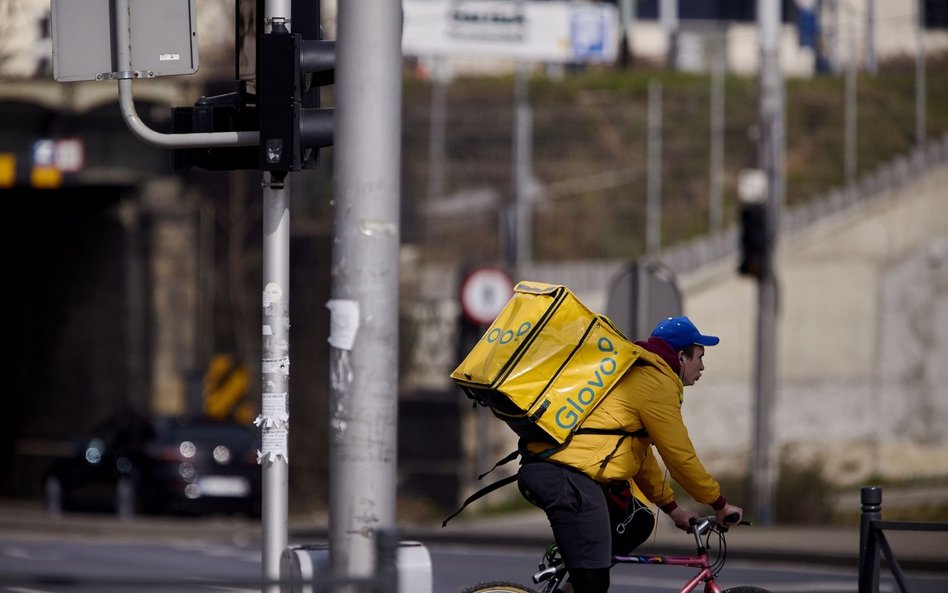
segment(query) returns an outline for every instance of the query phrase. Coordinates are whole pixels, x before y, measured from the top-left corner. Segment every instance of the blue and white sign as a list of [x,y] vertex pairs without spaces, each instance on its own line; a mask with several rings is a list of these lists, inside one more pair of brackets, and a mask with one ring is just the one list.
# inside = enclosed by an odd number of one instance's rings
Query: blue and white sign
[[570,22],[572,54],[575,62],[596,61],[602,61],[602,57],[608,53],[607,45],[610,41],[609,28],[605,11],[588,6],[580,6],[572,7],[570,18]]
[[32,166],[55,168],[62,172],[72,173],[80,171],[83,167],[84,161],[84,145],[80,139],[72,138],[65,139],[41,139],[34,142],[32,146]]
[[41,139],[34,142],[32,148],[32,161],[33,165],[38,166],[51,167],[55,165],[55,141],[51,139]]
[[554,63],[613,62],[617,59],[620,40],[619,15],[616,5],[597,2],[573,1],[446,0],[403,0],[404,25],[402,43],[404,56],[424,57],[471,56]]

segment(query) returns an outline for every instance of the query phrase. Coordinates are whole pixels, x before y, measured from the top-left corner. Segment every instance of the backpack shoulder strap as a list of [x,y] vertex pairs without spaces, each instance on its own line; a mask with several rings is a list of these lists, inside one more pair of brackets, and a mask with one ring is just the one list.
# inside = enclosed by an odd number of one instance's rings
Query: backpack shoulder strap
[[649,436],[647,430],[643,428],[636,431],[613,430],[609,429],[585,428],[579,427],[574,434],[586,434],[617,435],[619,437],[614,448],[600,463],[600,468],[605,468],[618,450],[622,443],[627,438],[646,438]]
[[493,467],[488,471],[483,473],[478,476],[478,481],[493,471],[498,467],[512,461],[521,455],[521,451],[518,449],[513,451],[495,463]]
[[[479,480],[490,473],[495,469],[520,457],[530,456],[540,458],[545,458],[569,444],[569,438],[562,444],[553,446],[540,452],[531,452],[527,453],[523,441],[519,444],[518,448],[501,459],[489,470],[478,476]],[[443,520],[442,528],[453,518],[459,514],[470,504],[487,494],[516,481],[517,473],[511,475],[496,481],[478,490],[468,497],[456,511]],[[621,436],[616,446],[616,451],[623,439],[630,437],[647,437],[648,433],[644,428],[634,432],[619,430],[588,428],[579,428],[571,434],[600,434]],[[603,459],[603,466],[608,463],[615,451]]]
[[443,521],[442,528],[453,518],[459,514],[471,503],[485,495],[517,480],[517,474],[515,473],[492,483],[480,489],[467,498],[460,507]]
[[[459,514],[470,504],[487,494],[516,481],[517,477],[517,472],[511,475],[496,481],[478,490],[468,497],[456,511],[443,520],[442,528],[453,518]],[[510,462],[518,458],[523,458],[529,456],[546,457],[554,451],[560,448],[560,446],[556,446],[538,453],[526,452],[525,443],[521,440],[516,449],[501,459],[489,470],[478,476],[478,481],[500,466]]]
[[581,427],[575,430],[573,434],[586,434],[609,435],[613,435],[636,438],[646,438],[650,435],[644,427],[636,431],[627,431],[619,429],[586,428]]

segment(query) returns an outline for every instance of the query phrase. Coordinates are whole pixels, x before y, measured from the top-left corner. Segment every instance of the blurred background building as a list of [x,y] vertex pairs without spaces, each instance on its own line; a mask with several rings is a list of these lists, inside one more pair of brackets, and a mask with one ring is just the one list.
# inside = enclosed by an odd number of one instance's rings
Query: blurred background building
[[[418,36],[451,23],[416,21],[417,15],[443,15],[463,5],[475,12],[557,3],[405,0],[401,381],[391,389],[400,399],[400,488],[407,498],[447,508],[474,488],[473,477],[510,448],[512,432],[479,419],[448,379],[466,344],[483,330],[463,320],[456,291],[467,270],[482,263],[505,265],[519,278],[567,284],[592,308],[605,311],[610,284],[630,264],[648,255],[675,273],[686,312],[723,342],[707,355],[708,374],[688,395],[685,414],[706,424],[692,436],[715,470],[742,478],[751,446],[754,283],[737,274],[737,187],[740,171],[754,165],[758,55],[754,1],[617,0],[615,58],[604,64],[529,64],[530,149],[525,163],[517,155],[517,60],[463,55],[421,46]],[[121,409],[172,415],[208,411],[248,423],[258,408],[261,235],[260,174],[256,171],[174,171],[170,152],[147,146],[132,136],[119,115],[115,82],[53,82],[48,1],[0,0],[0,195],[4,203],[4,271],[12,291],[13,355],[7,358],[9,408],[0,421],[0,496],[38,497],[42,471],[72,437]],[[948,3],[943,0],[801,0],[785,2],[780,54],[787,79],[787,191],[779,258],[781,290],[776,442],[786,463],[818,467],[827,481],[844,484],[870,478],[948,480],[946,370],[948,351],[948,115]],[[325,504],[328,317],[332,149],[293,186],[292,253],[291,506],[306,508]],[[171,131],[171,109],[234,90],[241,65],[236,43],[237,1],[201,0],[198,4],[199,73],[135,82],[137,110],[152,129]],[[533,219],[528,256],[512,266],[509,210],[519,194],[528,196]],[[658,251],[647,245],[647,193],[658,178],[662,200]],[[333,2],[322,2],[325,32],[333,37]]]

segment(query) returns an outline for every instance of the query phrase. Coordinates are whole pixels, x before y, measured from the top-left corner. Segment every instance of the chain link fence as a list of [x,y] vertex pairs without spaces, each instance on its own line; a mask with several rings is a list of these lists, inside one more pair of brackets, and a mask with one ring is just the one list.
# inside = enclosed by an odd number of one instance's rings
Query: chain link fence
[[[529,183],[519,190],[528,198],[532,219],[532,261],[635,259],[645,251],[647,190],[657,180],[661,200],[660,233],[662,249],[708,234],[717,215],[725,227],[734,224],[737,211],[737,183],[740,170],[757,166],[757,81],[752,77],[729,74],[721,81],[724,99],[716,111],[712,105],[716,75],[643,69],[602,69],[556,72],[536,67],[529,81]],[[403,199],[407,208],[405,239],[421,244],[428,261],[503,261],[506,217],[517,198],[515,135],[517,124],[513,75],[457,78],[443,84],[428,78],[409,79],[405,86]],[[926,138],[940,138],[948,129],[948,53],[926,56],[925,114],[919,114],[917,73],[911,55],[882,62],[876,74],[860,73],[855,80],[855,93],[847,93],[846,72],[785,80],[785,204],[792,208],[844,185],[851,166],[857,177],[916,147],[916,124],[922,117]],[[717,207],[711,195],[715,174],[721,181],[722,200]],[[649,85],[661,86],[661,102],[649,102]]]

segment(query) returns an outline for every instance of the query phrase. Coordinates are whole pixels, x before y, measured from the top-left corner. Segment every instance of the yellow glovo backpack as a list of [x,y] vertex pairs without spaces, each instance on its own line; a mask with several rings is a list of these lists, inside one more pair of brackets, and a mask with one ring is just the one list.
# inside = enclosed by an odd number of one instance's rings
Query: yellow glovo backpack
[[[625,337],[606,317],[592,312],[565,286],[523,281],[514,288],[514,294],[486,332],[450,376],[476,405],[486,406],[496,417],[504,421],[526,442],[550,441],[550,448],[540,455],[547,455],[567,445],[571,437],[578,432],[603,432],[581,428],[582,422],[602,401],[643,351]],[[515,475],[494,483],[473,494],[444,524],[476,499],[516,479]],[[519,449],[496,463],[493,469],[518,457]],[[606,431],[610,434],[628,434],[623,432]]]

